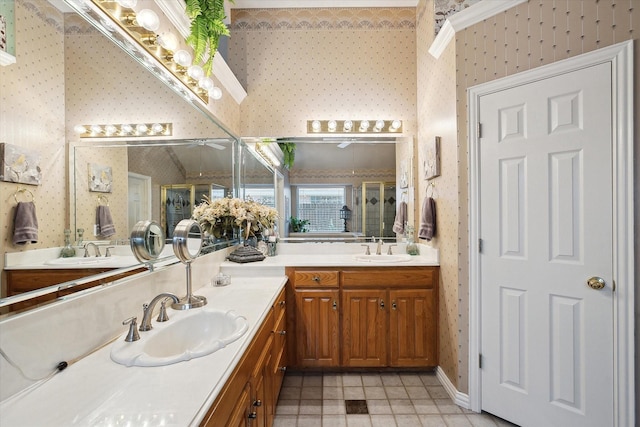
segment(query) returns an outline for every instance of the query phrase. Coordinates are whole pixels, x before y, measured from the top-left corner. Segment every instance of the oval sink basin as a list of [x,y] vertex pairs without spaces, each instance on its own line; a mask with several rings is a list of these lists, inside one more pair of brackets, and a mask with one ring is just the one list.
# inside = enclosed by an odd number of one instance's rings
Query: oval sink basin
[[387,255],[377,255],[356,255],[355,257],[356,261],[362,262],[373,263],[387,263],[406,262],[410,260],[411,256],[407,254]]
[[187,312],[184,316],[161,323],[153,321],[153,330],[140,333],[140,340],[133,342],[125,342],[123,338],[114,344],[111,351],[111,357],[113,361],[128,366],[162,366],[189,360],[207,355],[220,350],[238,339],[248,331],[248,324],[246,319],[232,311],[210,310],[199,310],[192,314]]

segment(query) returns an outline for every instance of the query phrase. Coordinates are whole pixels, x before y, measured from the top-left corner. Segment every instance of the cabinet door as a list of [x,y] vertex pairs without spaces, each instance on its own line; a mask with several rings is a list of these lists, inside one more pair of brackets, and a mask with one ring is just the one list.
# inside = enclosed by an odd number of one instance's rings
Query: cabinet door
[[296,355],[298,367],[330,367],[339,366],[339,319],[338,308],[339,290],[319,290],[309,291],[295,291],[295,297]]
[[437,295],[433,289],[422,289],[418,290],[394,290],[390,291],[391,308],[390,313],[390,340],[391,366],[398,367],[425,367],[437,365]]
[[[247,382],[241,393],[233,410],[226,424],[227,427],[246,427],[250,425],[252,414],[250,404],[251,384]],[[218,425],[222,425],[217,423],[214,415],[207,424],[213,426]]]
[[383,290],[343,290],[343,313],[343,366],[358,367],[375,367],[387,365],[387,320],[388,302],[385,297],[387,292]]

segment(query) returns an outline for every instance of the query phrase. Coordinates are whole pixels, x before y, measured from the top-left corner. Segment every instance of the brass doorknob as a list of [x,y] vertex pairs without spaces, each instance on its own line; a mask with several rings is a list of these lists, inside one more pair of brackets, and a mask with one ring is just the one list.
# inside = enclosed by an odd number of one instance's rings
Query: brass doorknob
[[603,289],[606,285],[606,284],[605,280],[599,277],[595,276],[593,276],[587,280],[587,285],[591,288],[595,290],[599,290]]

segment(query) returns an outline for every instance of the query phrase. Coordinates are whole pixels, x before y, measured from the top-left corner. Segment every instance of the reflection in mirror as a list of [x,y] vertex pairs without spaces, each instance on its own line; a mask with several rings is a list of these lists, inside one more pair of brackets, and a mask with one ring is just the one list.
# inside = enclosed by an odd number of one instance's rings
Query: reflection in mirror
[[[95,212],[92,206],[94,193],[88,188],[85,172],[89,163],[96,160],[113,166],[113,190],[109,195],[113,219],[117,233],[109,238],[113,242],[126,241],[127,224],[150,219],[157,221],[162,227],[167,239],[171,239],[175,228],[181,220],[191,218],[193,208],[201,202],[204,196],[211,197],[234,193],[234,151],[237,143],[232,139],[224,140],[219,138],[214,140],[181,140],[141,142],[137,141],[95,142],[90,145],[75,145],[75,229],[91,229],[95,218]],[[234,244],[234,240],[208,240],[205,253]]]
[[[161,220],[160,184],[194,182],[196,194],[205,193],[211,185],[218,191],[234,193],[233,154],[226,154],[225,168],[206,169],[203,156],[203,179],[175,180],[171,177],[158,177],[158,184],[151,185],[149,169],[174,173],[182,153],[170,151],[171,140],[166,148],[156,142],[156,150],[135,154],[136,147],[100,148],[100,139],[80,139],[73,129],[75,125],[172,122],[174,139],[208,137],[207,143],[232,146],[234,138],[202,103],[189,99],[152,75],[135,60],[78,15],[55,9],[62,1],[21,0],[14,2],[16,47],[20,54],[17,63],[9,67],[0,67],[0,78],[4,83],[1,102],[7,113],[0,116],[0,128],[7,141],[37,150],[42,160],[43,184],[32,189],[37,200],[40,232],[38,243],[22,247],[7,245],[0,246],[0,267],[3,271],[0,307],[10,305],[12,296],[27,300],[29,295],[41,296],[43,292],[54,299],[61,295],[56,287],[73,288],[93,280],[108,283],[116,279],[102,268],[82,268],[89,278],[79,278],[80,267],[43,269],[45,262],[57,259],[63,244],[63,229],[72,229],[72,244],[76,245],[76,253],[83,254],[77,244],[89,241],[116,246],[110,253],[118,255],[124,249],[135,264],[134,270],[147,271],[134,257],[127,244],[130,232],[137,220]],[[111,166],[115,188],[110,193],[89,192],[88,173],[90,165]],[[98,203],[109,204],[116,233],[108,238],[93,235]],[[219,171],[232,177],[223,181],[204,176],[205,169]],[[10,225],[12,209],[0,209],[0,222]],[[0,194],[15,192],[15,184],[0,182]],[[216,114],[233,124],[232,113],[220,108]],[[37,271],[43,275],[17,280],[17,276]],[[76,170],[77,159],[84,157],[86,161]],[[38,80],[29,79],[28,75],[38,75]],[[217,150],[210,145],[201,150]],[[109,201],[100,202],[99,194]],[[83,238],[78,233],[78,229],[84,230]],[[72,275],[64,276],[62,269]],[[135,203],[127,203],[130,196]]]
[[256,151],[253,144],[249,142],[242,141],[240,156],[240,164],[241,198],[246,199],[251,199],[264,205],[276,208],[276,202],[275,179],[274,171]]
[[[284,207],[287,223],[283,235],[289,237],[291,241],[334,239],[356,239],[373,236],[395,238],[392,228],[394,221],[397,201],[408,198],[408,185],[397,191],[395,187],[396,175],[396,150],[411,147],[410,138],[380,137],[328,137],[285,138],[281,140],[296,144],[295,160],[288,177],[288,187],[284,192],[291,197]],[[309,221],[307,232],[296,232],[290,229],[290,217]],[[346,220],[346,229],[350,231],[345,233],[345,222],[340,213],[345,205],[351,210],[350,218]],[[378,190],[381,184],[384,190],[370,191],[374,186]]]
[[159,257],[165,245],[165,238],[162,228],[154,221],[147,221],[149,220],[136,223],[131,234],[131,239],[130,244],[132,251],[139,262],[145,262]]

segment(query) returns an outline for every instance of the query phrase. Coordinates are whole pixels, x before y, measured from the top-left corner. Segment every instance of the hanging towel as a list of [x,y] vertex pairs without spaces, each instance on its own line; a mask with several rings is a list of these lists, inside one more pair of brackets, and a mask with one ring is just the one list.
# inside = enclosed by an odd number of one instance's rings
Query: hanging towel
[[399,206],[396,215],[394,223],[392,229],[392,231],[398,234],[404,234],[404,226],[407,221],[407,202],[402,201]]
[[105,205],[101,205],[97,207],[96,218],[96,223],[98,226],[99,235],[102,237],[109,237],[115,234],[116,231],[110,211],[109,207]]
[[422,210],[420,227],[418,235],[420,239],[425,239],[429,241],[435,236],[436,232],[436,208],[434,199],[431,197],[427,197],[423,204]]
[[32,202],[18,202],[15,211],[14,222],[13,245],[20,245],[28,243],[37,243],[38,239],[38,222],[37,220],[35,204]]

